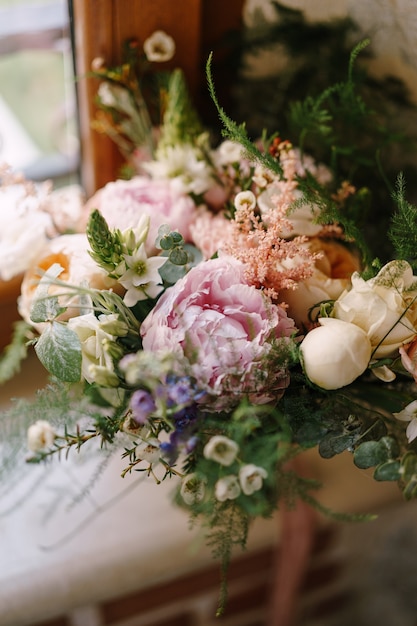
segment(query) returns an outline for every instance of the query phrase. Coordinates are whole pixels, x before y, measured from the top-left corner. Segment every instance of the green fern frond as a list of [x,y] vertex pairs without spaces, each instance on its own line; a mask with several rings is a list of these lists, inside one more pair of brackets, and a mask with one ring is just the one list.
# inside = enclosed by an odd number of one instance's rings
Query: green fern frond
[[31,327],[25,322],[22,320],[15,323],[12,338],[10,343],[4,350],[0,357],[0,384],[3,384],[9,380],[20,371],[22,361],[26,358],[28,350],[28,341],[30,337],[29,333]]
[[405,182],[403,174],[400,174],[397,179],[396,187],[393,193],[393,197],[397,207],[397,212],[392,216],[391,226],[388,235],[393,244],[397,258],[407,259],[415,270],[417,267],[417,207],[409,203],[405,197]]
[[272,157],[269,153],[262,153],[248,137],[244,124],[239,125],[230,118],[228,116],[220,105],[217,98],[211,68],[213,54],[211,52],[206,65],[206,72],[209,92],[218,112],[219,117],[223,124],[223,128],[222,132],[223,136],[242,145],[248,157],[252,159],[278,175],[282,175],[282,168],[278,161]]

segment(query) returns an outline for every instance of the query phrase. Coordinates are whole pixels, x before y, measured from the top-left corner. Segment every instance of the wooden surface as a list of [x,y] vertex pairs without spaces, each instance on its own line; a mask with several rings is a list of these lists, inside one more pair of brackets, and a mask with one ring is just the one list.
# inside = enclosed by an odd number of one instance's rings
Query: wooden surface
[[207,51],[231,29],[239,26],[242,14],[243,0],[182,0],[178,3],[171,0],[87,0],[73,0],[73,23],[80,131],[81,137],[82,183],[88,196],[108,182],[115,179],[122,164],[122,159],[116,146],[106,137],[90,129],[95,110],[94,99],[98,84],[96,80],[88,77],[93,59],[101,56],[109,66],[119,63],[123,42],[132,37],[142,42],[156,30],[161,29],[173,37],[176,43],[176,54],[167,67],[180,67],[184,70],[192,95],[198,95],[202,81],[205,81],[204,68]]

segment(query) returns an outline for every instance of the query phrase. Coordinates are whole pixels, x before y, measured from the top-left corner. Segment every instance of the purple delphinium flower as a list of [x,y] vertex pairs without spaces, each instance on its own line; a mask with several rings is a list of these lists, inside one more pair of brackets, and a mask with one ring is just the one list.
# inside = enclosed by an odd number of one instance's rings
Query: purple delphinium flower
[[173,420],[175,425],[175,430],[170,434],[169,441],[161,444],[160,448],[171,465],[175,462],[182,449],[188,454],[191,453],[197,444],[198,438],[195,434],[197,427],[196,423],[198,415],[197,405],[193,405],[182,409],[173,416]]
[[156,408],[154,400],[152,396],[148,391],[142,390],[138,390],[133,393],[130,401],[130,405],[132,412],[133,419],[139,424],[144,424],[147,420],[149,416]]

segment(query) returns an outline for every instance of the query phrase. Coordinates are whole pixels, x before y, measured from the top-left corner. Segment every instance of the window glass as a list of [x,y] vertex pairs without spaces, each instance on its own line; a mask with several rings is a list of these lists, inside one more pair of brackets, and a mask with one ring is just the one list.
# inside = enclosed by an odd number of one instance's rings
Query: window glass
[[53,178],[56,184],[74,182],[78,179],[79,144],[76,120],[76,102],[71,45],[69,13],[67,0],[0,0],[0,161],[5,162],[34,180]]

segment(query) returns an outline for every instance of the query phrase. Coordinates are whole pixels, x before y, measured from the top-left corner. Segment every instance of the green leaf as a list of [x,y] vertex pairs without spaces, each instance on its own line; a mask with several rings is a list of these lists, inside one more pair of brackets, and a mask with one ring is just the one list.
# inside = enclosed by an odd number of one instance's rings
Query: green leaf
[[383,450],[380,449],[379,442],[375,441],[367,441],[363,443],[355,450],[353,459],[355,464],[358,468],[365,469],[379,465],[377,464],[387,461]]
[[386,436],[381,438],[379,441],[367,441],[358,446],[354,453],[354,462],[357,467],[364,469],[382,464],[394,459],[398,456],[400,451],[397,441],[391,437]]
[[188,260],[188,255],[186,251],[180,247],[176,248],[175,248],[170,252],[169,257],[169,259],[174,265],[183,266],[187,264]]
[[348,449],[352,448],[359,436],[358,430],[350,433],[343,432],[337,433],[330,433],[324,437],[322,441],[319,444],[319,453],[324,458],[330,458]]
[[57,263],[54,263],[42,277],[35,292],[33,302],[30,313],[30,319],[35,323],[39,323],[53,320],[59,315],[67,309],[60,305],[57,296],[49,296],[48,293],[51,283],[55,279],[60,275],[64,268]]
[[61,380],[67,382],[76,382],[80,381],[81,375],[81,362],[82,360],[81,347],[77,334],[66,325],[58,322],[52,322],[43,332],[35,346],[35,350],[38,357],[41,362],[47,370]]
[[389,461],[381,464],[376,467],[374,474],[374,479],[378,481],[396,481],[400,479],[400,474],[401,464],[398,460],[396,461]]

